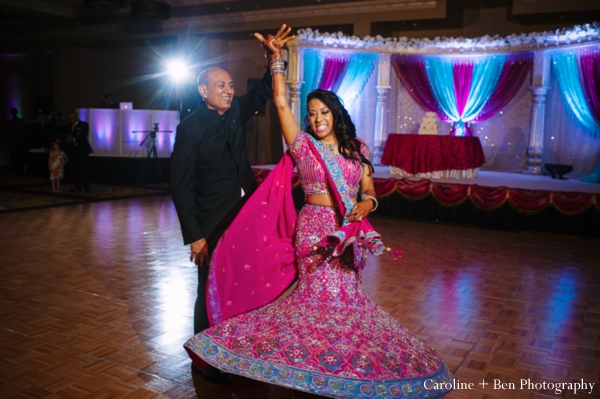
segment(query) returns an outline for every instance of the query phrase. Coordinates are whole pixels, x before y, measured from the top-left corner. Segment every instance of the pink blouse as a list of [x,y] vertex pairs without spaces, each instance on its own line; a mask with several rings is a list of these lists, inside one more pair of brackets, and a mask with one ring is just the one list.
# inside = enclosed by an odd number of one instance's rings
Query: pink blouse
[[[294,160],[300,176],[302,186],[306,196],[318,194],[329,194],[326,176],[322,166],[315,158],[315,156],[310,150],[308,146],[309,137],[307,133],[300,131],[292,144],[288,146],[291,154]],[[360,180],[362,176],[362,165],[357,161],[348,160],[341,155],[335,155],[336,161],[340,167],[349,187],[350,196],[356,198],[358,192]],[[361,145],[361,151],[366,158],[370,158],[370,153],[368,147],[364,141],[359,138]]]

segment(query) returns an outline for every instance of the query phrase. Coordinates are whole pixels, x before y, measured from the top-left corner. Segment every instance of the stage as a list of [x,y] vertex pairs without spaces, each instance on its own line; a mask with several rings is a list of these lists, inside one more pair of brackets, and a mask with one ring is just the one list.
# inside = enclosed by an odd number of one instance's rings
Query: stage
[[[433,222],[440,222],[475,225],[480,227],[507,230],[529,230],[582,235],[587,236],[600,236],[600,184],[586,183],[571,179],[553,179],[548,175],[531,175],[520,173],[498,172],[481,170],[476,178],[462,179],[433,179],[403,178],[392,175],[387,166],[376,165],[374,175],[375,190],[380,203],[377,215],[408,219],[429,220]],[[275,165],[253,166],[258,180],[261,181]],[[298,182],[294,190],[294,199],[299,207],[303,202],[303,194]]]

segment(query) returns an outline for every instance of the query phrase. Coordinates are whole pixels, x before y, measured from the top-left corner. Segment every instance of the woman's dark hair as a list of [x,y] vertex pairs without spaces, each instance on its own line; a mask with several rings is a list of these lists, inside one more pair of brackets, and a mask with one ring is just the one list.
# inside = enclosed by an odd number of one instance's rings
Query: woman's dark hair
[[[368,165],[372,174],[373,167],[371,162],[366,158],[361,149],[361,142],[357,139],[355,126],[350,116],[344,107],[341,100],[334,92],[320,89],[315,89],[307,95],[307,108],[311,100],[318,99],[326,105],[332,113],[334,125],[333,130],[338,142],[338,152],[347,159],[355,160]],[[304,131],[308,133],[316,139],[319,137],[311,130],[309,114],[307,114],[304,121]]]

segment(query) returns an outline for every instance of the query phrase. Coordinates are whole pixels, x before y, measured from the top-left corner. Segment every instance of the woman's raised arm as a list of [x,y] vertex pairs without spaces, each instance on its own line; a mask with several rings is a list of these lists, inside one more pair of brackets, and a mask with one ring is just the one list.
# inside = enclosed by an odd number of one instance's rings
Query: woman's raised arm
[[289,105],[286,96],[285,71],[285,66],[284,61],[281,57],[281,47],[286,43],[294,38],[294,35],[287,37],[292,28],[287,28],[284,23],[275,36],[269,35],[265,38],[259,33],[253,34],[262,44],[264,48],[270,50],[274,55],[269,63],[273,79],[273,97],[276,107],[285,142],[289,145],[293,143],[298,133],[298,125]]

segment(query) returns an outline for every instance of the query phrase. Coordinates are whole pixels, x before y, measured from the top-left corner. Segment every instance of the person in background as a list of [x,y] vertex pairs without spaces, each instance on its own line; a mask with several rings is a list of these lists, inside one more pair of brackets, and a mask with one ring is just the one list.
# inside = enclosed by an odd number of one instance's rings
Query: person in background
[[104,95],[104,100],[100,103],[99,108],[119,109],[119,104],[113,101],[112,94],[108,93]]
[[68,162],[68,158],[66,154],[61,150],[60,145],[60,140],[57,139],[52,145],[51,151],[49,155],[49,160],[48,162],[50,174],[50,179],[53,193],[60,193],[60,183],[64,176],[64,165]]
[[88,140],[89,130],[89,126],[87,122],[80,121],[75,111],[68,114],[68,119],[71,124],[70,128],[65,139],[68,144],[68,153],[71,163],[69,170],[72,174],[72,179],[75,185],[73,192],[81,192],[83,187],[86,193],[90,193],[89,168],[89,154],[93,152],[92,148]]

